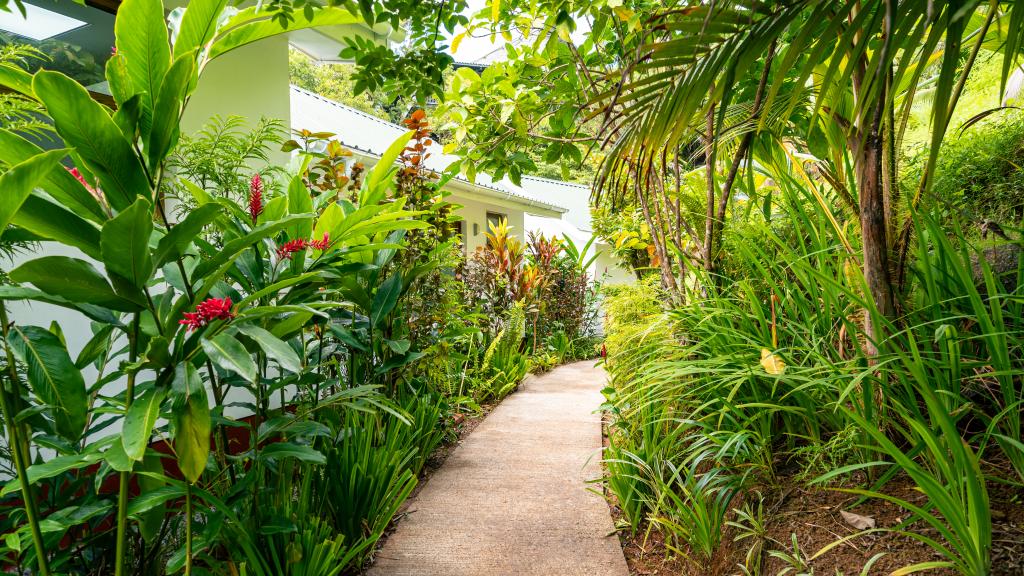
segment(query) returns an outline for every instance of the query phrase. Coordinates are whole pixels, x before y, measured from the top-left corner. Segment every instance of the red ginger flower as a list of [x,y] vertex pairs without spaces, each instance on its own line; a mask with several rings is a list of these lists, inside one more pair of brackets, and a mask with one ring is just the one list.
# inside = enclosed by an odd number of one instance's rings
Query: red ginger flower
[[312,239],[308,242],[308,246],[317,250],[326,250],[330,245],[329,233],[325,232],[321,240],[312,240]]
[[263,184],[259,172],[252,176],[250,183],[250,192],[248,202],[248,209],[254,225],[257,221],[258,217],[264,210],[263,202]]
[[277,248],[277,255],[279,259],[290,259],[294,253],[306,249],[309,245],[309,241],[303,238],[289,241]]
[[206,325],[211,322],[219,319],[228,320],[236,316],[231,312],[232,302],[228,296],[222,299],[218,298],[210,298],[200,303],[196,307],[196,312],[183,314],[185,318],[178,323],[188,326],[189,330],[195,330]]
[[86,189],[96,200],[102,204],[105,204],[105,199],[102,192],[100,190],[89,183],[81,172],[77,167],[69,168],[64,167],[68,172],[83,185]]

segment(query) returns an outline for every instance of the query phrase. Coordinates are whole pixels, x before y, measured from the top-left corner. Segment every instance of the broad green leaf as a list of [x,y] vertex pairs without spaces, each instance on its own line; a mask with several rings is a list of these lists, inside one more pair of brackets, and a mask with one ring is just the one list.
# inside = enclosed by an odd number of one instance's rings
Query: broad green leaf
[[314,314],[311,312],[296,312],[289,315],[282,320],[274,323],[270,330],[277,338],[285,338],[292,335],[304,326]]
[[24,70],[13,63],[4,62],[0,64],[0,85],[7,88],[30,97],[34,95],[31,86],[32,76]]
[[124,54],[116,53],[109,58],[105,67],[105,75],[111,94],[119,108],[133,98],[137,98],[139,102],[135,105],[139,111],[139,118],[141,118],[141,95],[136,90],[128,71],[127,59]]
[[310,218],[310,215],[290,215],[278,221],[259,226],[251,232],[242,237],[229,241],[212,257],[200,263],[192,274],[193,278],[202,278],[234,259],[242,251],[248,249],[265,238],[270,237],[287,228],[297,221]]
[[260,449],[260,457],[264,459],[273,460],[277,460],[287,458],[294,458],[304,462],[309,462],[317,464],[326,464],[326,457],[320,452],[307,445],[303,445],[286,442],[277,442],[266,446]]
[[[288,214],[293,215],[311,215],[313,211],[312,199],[309,190],[305,185],[301,175],[296,175],[290,182],[287,195],[288,201]],[[312,216],[297,220],[290,225],[287,231],[290,239],[309,238],[313,230]]]
[[134,400],[125,415],[121,437],[122,444],[126,454],[131,460],[137,461],[142,460],[160,413],[160,407],[167,392],[154,386],[146,389],[139,398]]
[[366,180],[366,184],[363,188],[360,195],[360,206],[375,204],[384,197],[386,181],[390,175],[399,156],[407,145],[414,132],[410,130],[401,136],[388,147],[370,172]]
[[[364,235],[369,237],[373,237],[384,232],[390,232],[400,230],[425,229],[431,227],[430,224],[421,220],[407,219],[409,220],[397,220],[377,222],[373,221],[365,223],[353,228],[349,231],[349,235]],[[398,246],[400,249],[404,246]]]
[[76,248],[95,260],[102,260],[100,245],[100,229],[93,223],[84,219],[77,214],[47,199],[33,193],[24,202],[12,220],[13,224],[43,238]]
[[10,272],[11,279],[17,282],[28,282],[44,292],[58,296],[72,302],[93,304],[118,311],[131,312],[139,310],[141,306],[118,295],[104,277],[89,263],[83,260],[62,256],[48,256],[28,261]]
[[101,233],[101,252],[107,271],[128,280],[135,288],[144,288],[153,271],[153,262],[150,256],[149,241],[153,229],[151,204],[144,198],[138,198],[132,205],[104,224]]
[[221,206],[215,203],[211,203],[200,206],[193,210],[180,222],[174,225],[172,229],[165,236],[161,238],[154,253],[154,259],[156,267],[161,267],[168,262],[174,260],[184,253],[195,238],[203,231],[204,227],[214,221],[222,212]]
[[60,166],[59,162],[66,154],[66,150],[61,149],[47,152],[40,154],[13,166],[0,176],[0,230],[5,230],[15,214],[21,207],[35,187],[55,168]]
[[186,179],[183,178],[179,180],[179,184],[185,188],[189,193],[191,195],[197,206],[202,206],[208,203],[216,202],[216,199],[208,192],[194,183]]
[[110,466],[114,470],[118,472],[129,472],[134,468],[134,463],[127,455],[124,449],[123,443],[115,440],[111,445],[104,453],[104,459]]
[[98,322],[112,326],[121,326],[120,320],[109,309],[92,305],[75,303],[54,295],[36,289],[6,285],[0,287],[0,300],[33,300],[47,303],[77,311]]
[[17,532],[11,532],[4,535],[4,542],[7,547],[12,550],[18,553],[22,552],[21,542],[20,538]]
[[142,112],[141,95],[135,95],[119,105],[112,118],[126,139],[131,142],[135,141],[138,135],[138,130]]
[[178,486],[167,486],[167,482],[163,478],[164,470],[161,456],[150,451],[135,468],[141,473],[136,476],[139,486],[140,494],[132,499],[128,508],[128,515],[138,519],[140,533],[147,543],[152,543],[159,534],[166,512],[165,502],[170,499],[182,496],[184,491]]
[[298,418],[291,414],[286,413],[268,420],[260,424],[257,436],[257,441],[263,443],[274,438],[278,434],[285,433],[289,437],[331,437],[333,434],[330,428],[324,424],[316,421],[304,418]]
[[257,366],[243,345],[233,336],[223,333],[212,338],[202,340],[202,347],[212,361],[224,369],[235,373],[251,382],[255,382],[257,375]]
[[[159,483],[155,487],[148,489],[140,487],[140,494],[132,499],[128,506],[128,516],[140,519],[140,526],[144,524],[143,519],[147,516],[147,512],[156,511],[160,513],[159,520],[162,520],[165,508],[164,504],[169,500],[185,497],[185,491],[181,486]],[[143,534],[147,541],[151,540],[159,531],[160,526],[159,521],[154,526],[155,532],[148,538]],[[149,475],[137,475],[141,486],[144,478],[149,478]],[[162,472],[162,467],[158,470]]]
[[386,340],[386,344],[391,350],[397,354],[404,354],[409,351],[411,346],[411,342],[407,339],[403,339],[399,340]]
[[100,326],[79,353],[75,361],[75,367],[81,369],[90,364],[104,354],[108,352],[111,345],[111,335],[115,326],[106,324]]
[[150,166],[158,166],[177,142],[179,137],[180,118],[185,99],[194,85],[197,72],[194,52],[181,55],[175,60],[167,73],[154,104],[152,128],[147,151]]
[[403,287],[403,283],[401,274],[396,272],[381,284],[378,288],[374,296],[372,308],[369,312],[371,323],[374,327],[378,327],[392,310],[396,305]]
[[174,442],[179,466],[186,480],[194,484],[200,477],[205,469],[210,449],[211,418],[205,388],[201,378],[193,365],[185,362],[176,368],[172,389],[175,438]]
[[258,216],[257,225],[263,225],[274,222],[284,217],[287,211],[288,201],[287,196],[283,195],[274,198],[267,202],[262,213]]
[[[72,454],[57,456],[38,464],[33,464],[26,469],[30,485],[45,479],[51,478],[72,470],[82,469],[92,465],[103,457],[100,452],[88,452],[83,454]],[[8,482],[0,492],[0,496],[5,496],[20,491],[19,481],[15,479]]]
[[71,146],[88,165],[88,169],[98,177],[107,200],[114,209],[122,210],[134,202],[138,195],[149,196],[151,188],[142,163],[117,125],[100,104],[91,98],[86,89],[72,79],[60,73],[40,70],[35,76],[33,86],[37,96],[45,105],[48,113],[54,121],[56,129],[67,145]]
[[270,17],[271,13],[266,10],[258,10],[255,6],[240,11],[220,28],[228,32],[217,34],[209,53],[209,58],[213,59],[240,47],[260,40],[295,30],[323,26],[354,24],[362,22],[362,18],[341,7],[322,7],[316,10],[311,20],[301,16],[296,18],[286,26],[282,26],[280,21]]
[[51,534],[62,535],[71,528],[82,524],[94,518],[107,516],[113,507],[112,502],[94,501],[78,505],[72,505],[50,513],[46,518],[39,523],[40,531],[44,534]]
[[250,324],[243,324],[236,327],[240,332],[253,339],[267,355],[267,357],[277,362],[282,369],[296,374],[302,372],[302,363],[297,353],[286,343],[268,331]]
[[173,47],[173,54],[175,58],[198,49],[203,49],[207,43],[211,41],[217,29],[218,21],[229,0],[192,0],[187,6],[181,18],[180,24]]
[[132,81],[133,93],[141,94],[142,106],[141,129],[144,140],[148,141],[154,115],[155,102],[160,93],[161,87],[170,65],[169,33],[166,24],[163,4],[162,0],[124,0],[119,6],[115,23],[115,33],[117,53],[125,58],[128,78]]
[[[421,358],[425,355],[423,352],[413,352],[405,355],[397,355],[392,357],[375,369],[375,373],[379,375],[404,366],[413,362]],[[525,372],[525,365],[523,369]]]
[[274,297],[282,290],[291,286],[323,277],[320,271],[314,271],[288,277],[250,294],[236,304],[239,309],[246,308],[248,304],[258,301],[267,296]]
[[321,239],[326,232],[332,240],[337,239],[336,229],[345,218],[344,212],[334,201],[327,205],[318,218],[312,235],[314,239]]
[[65,347],[56,335],[40,327],[14,325],[8,336],[8,342],[18,359],[27,366],[27,377],[33,391],[40,400],[50,407],[49,411],[59,434],[72,442],[77,442],[81,437],[86,426],[88,410],[88,399],[84,380],[80,371],[75,366]]
[[361,351],[365,353],[369,351],[368,347],[356,337],[352,331],[346,328],[336,324],[332,324],[330,327],[331,332],[343,343],[352,348]]
[[[107,216],[98,202],[80,182],[64,168],[47,173],[39,186],[45,189],[48,194],[62,205],[85,218],[98,222],[105,220]],[[45,152],[42,148],[15,133],[0,129],[0,160],[10,165],[18,164]]]

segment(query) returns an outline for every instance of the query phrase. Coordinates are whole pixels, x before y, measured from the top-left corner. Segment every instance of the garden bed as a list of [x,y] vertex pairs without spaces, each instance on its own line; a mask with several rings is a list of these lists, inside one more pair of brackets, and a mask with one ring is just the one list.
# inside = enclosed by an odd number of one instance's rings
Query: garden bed
[[[838,545],[814,560],[810,560],[818,551],[859,531],[842,518],[840,511],[846,510],[875,520],[879,528],[892,528],[906,517],[906,512],[895,505],[875,499],[850,509],[857,496],[826,488],[808,488],[793,477],[778,482],[787,489],[764,490],[764,516],[769,540],[764,543],[762,574],[775,575],[787,568],[799,569],[801,558],[816,574],[858,574],[874,556],[884,554],[871,567],[868,574],[885,574],[915,563],[941,559],[931,548],[907,536],[894,533],[877,533],[851,539]],[[658,529],[645,523],[636,534],[629,534],[627,529],[619,532],[619,539],[632,576],[700,576],[737,574],[753,542],[749,539],[736,542],[737,529],[728,528],[709,571],[672,550]],[[1019,494],[1010,486],[994,484],[990,493],[993,521],[992,576],[1016,576],[1024,573],[1024,505]],[[888,493],[921,505],[926,500],[906,477],[898,477],[886,486]],[[622,526],[625,520],[613,496],[605,492],[616,526]],[[910,528],[916,532],[932,537],[937,536],[918,523]],[[772,551],[785,552],[792,560],[769,556]],[[948,570],[931,570],[929,574],[955,574]],[[730,513],[729,520],[735,520],[735,513]],[[794,549],[793,534],[799,548]]]

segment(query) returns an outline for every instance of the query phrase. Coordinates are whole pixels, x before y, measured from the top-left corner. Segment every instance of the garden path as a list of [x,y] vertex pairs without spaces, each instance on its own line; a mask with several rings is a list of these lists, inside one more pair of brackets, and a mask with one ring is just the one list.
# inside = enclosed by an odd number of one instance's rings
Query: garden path
[[578,362],[560,367],[540,377],[529,377],[515,394],[510,395],[465,439],[411,502],[408,511],[377,556],[370,576],[628,576],[628,571],[605,500],[584,482],[600,476],[601,421],[597,410],[602,402],[600,391],[606,384],[606,373],[592,362]]

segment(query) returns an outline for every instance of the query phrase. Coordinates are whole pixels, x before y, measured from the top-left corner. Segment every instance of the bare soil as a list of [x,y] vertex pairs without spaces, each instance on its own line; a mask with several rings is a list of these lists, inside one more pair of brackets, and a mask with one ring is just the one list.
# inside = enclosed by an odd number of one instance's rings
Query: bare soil
[[[858,576],[874,556],[881,555],[871,566],[867,575],[884,575],[910,564],[942,559],[932,548],[909,536],[894,532],[880,532],[849,539],[816,557],[819,551],[860,531],[842,517],[841,510],[874,519],[877,528],[896,528],[908,517],[907,512],[893,503],[871,498],[854,506],[861,497],[829,487],[809,487],[797,477],[779,478],[774,487],[760,487],[747,492],[752,501],[761,495],[767,520],[767,538],[762,542],[761,571],[756,573],[752,566],[749,573],[775,576],[793,565],[771,555],[770,551],[780,551],[795,557],[793,536],[801,556],[807,560],[808,574]],[[688,549],[677,550],[655,526],[645,523],[632,535],[614,496],[604,489],[611,511],[631,576],[730,576],[743,574],[740,566],[748,563],[747,555],[754,543],[750,538],[735,542],[737,530],[726,527],[720,548],[708,562],[697,562],[690,558]],[[993,525],[992,576],[1024,576],[1024,491],[1013,485],[992,480],[987,484]],[[927,501],[907,476],[899,476],[885,485],[882,492],[919,505]],[[937,533],[919,521],[903,529],[937,539]],[[1007,467],[993,464],[991,472],[994,476],[1007,475]],[[952,570],[929,570],[928,575],[954,575]],[[603,414],[606,433],[610,416]],[[802,571],[795,569],[788,574],[800,575]],[[734,506],[740,506],[742,501],[738,496]],[[727,520],[736,520],[731,512]],[[605,433],[604,446],[609,443]]]
[[[781,551],[796,557],[793,540],[795,534],[797,550],[815,574],[857,576],[873,557],[881,555],[867,573],[883,575],[910,564],[942,559],[939,554],[926,545],[908,536],[894,532],[882,532],[864,535],[843,542],[811,560],[820,550],[860,531],[846,522],[839,512],[843,510],[874,519],[878,528],[895,528],[908,517],[906,511],[893,504],[875,499],[853,506],[860,497],[829,488],[806,487],[795,478],[780,480],[775,490],[762,487],[768,532],[761,556],[763,575],[774,575],[796,565],[769,555],[770,551]],[[727,576],[742,574],[740,568],[753,542],[749,539],[734,543],[737,530],[727,527],[720,550],[708,563],[697,563],[670,549],[662,533],[646,524],[634,535],[628,534],[628,526],[619,536],[632,576]],[[1024,495],[1012,486],[992,482],[988,485],[993,519],[992,576],[1023,576],[1024,571]],[[920,505],[926,500],[907,477],[899,477],[885,485],[884,492]],[[920,521],[905,529],[937,539],[937,534]],[[626,525],[613,498],[608,496],[616,526]],[[956,574],[949,570],[930,570],[928,574],[939,575]],[[789,574],[801,574],[798,569]]]

